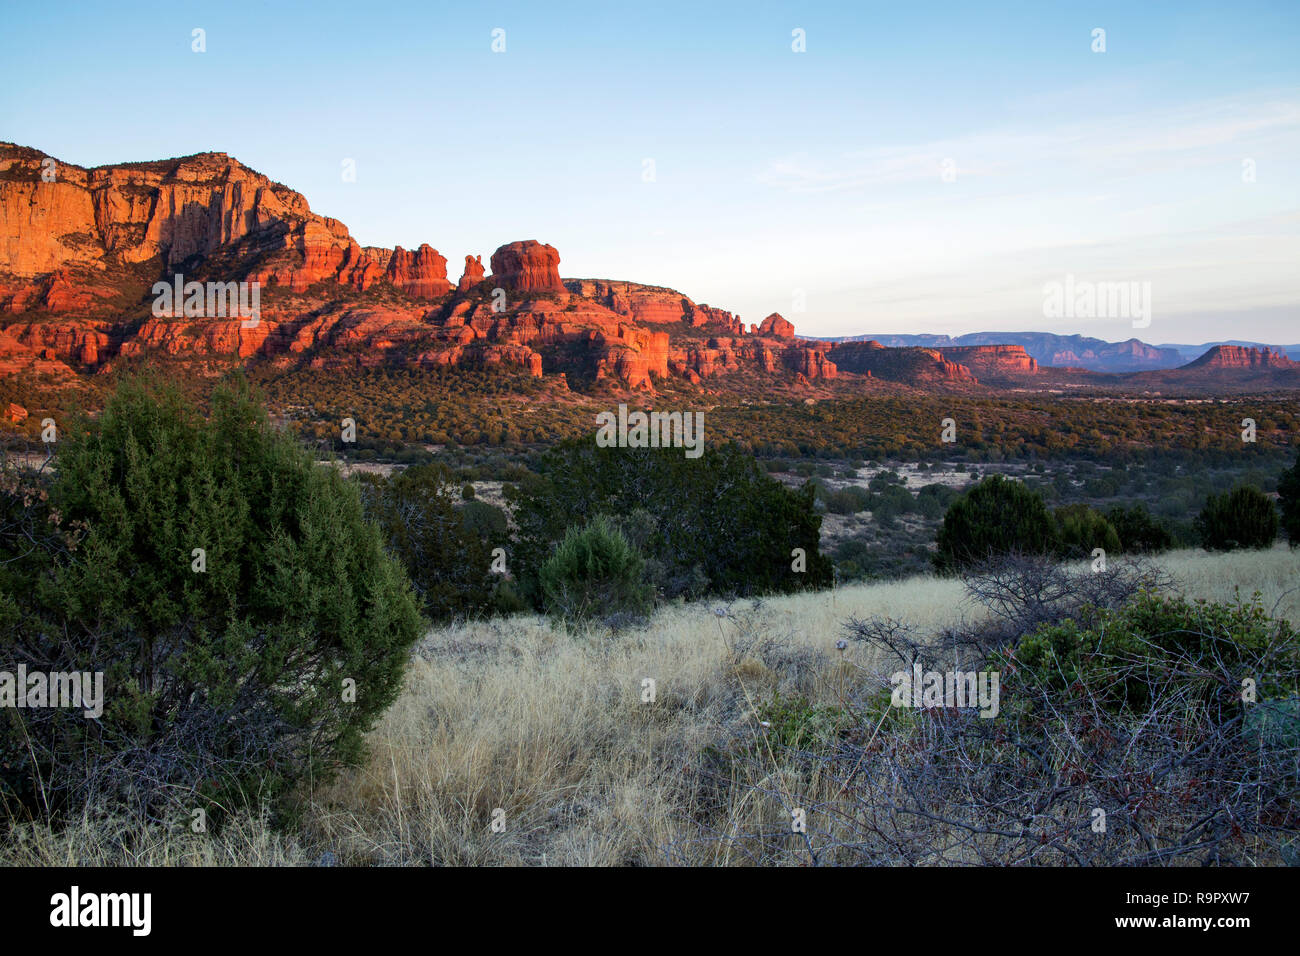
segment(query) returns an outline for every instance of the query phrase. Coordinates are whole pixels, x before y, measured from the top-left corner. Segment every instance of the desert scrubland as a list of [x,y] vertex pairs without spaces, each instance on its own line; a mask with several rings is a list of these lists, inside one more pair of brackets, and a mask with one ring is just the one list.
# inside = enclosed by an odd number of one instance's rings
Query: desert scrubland
[[[659,610],[646,625],[612,631],[598,624],[569,629],[532,614],[465,622],[432,630],[417,644],[403,692],[370,735],[367,761],[312,791],[293,826],[273,828],[267,816],[238,812],[215,834],[194,834],[185,817],[147,826],[90,808],[64,829],[29,823],[16,827],[0,854],[4,865],[439,865],[639,865],[846,862],[875,860],[868,833],[857,847],[843,835],[789,834],[790,809],[814,805],[825,816],[861,817],[843,778],[800,759],[810,742],[773,739],[770,701],[799,701],[814,726],[820,713],[834,723],[897,664],[851,640],[839,648],[847,620],[875,615],[904,620],[930,635],[977,621],[987,612],[969,598],[960,578],[923,577],[758,600],[685,602]],[[1270,550],[1212,554],[1198,550],[1171,551],[1152,559],[1175,594],[1218,603],[1257,595],[1265,611],[1300,626],[1300,552],[1278,544]],[[895,839],[917,841],[916,860],[941,864],[975,863],[990,847],[942,822]],[[1018,842],[1004,862],[1025,862]],[[654,681],[654,701],[644,701],[647,677]],[[1251,862],[1249,840],[1241,862]]]

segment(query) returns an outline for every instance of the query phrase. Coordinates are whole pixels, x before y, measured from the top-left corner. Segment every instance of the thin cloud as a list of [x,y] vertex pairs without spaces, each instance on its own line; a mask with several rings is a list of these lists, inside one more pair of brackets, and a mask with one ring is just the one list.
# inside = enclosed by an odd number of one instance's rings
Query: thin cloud
[[1133,114],[1058,125],[1038,133],[994,130],[918,144],[877,147],[845,153],[831,160],[800,153],[770,161],[755,177],[759,184],[800,193],[839,192],[939,179],[947,163],[952,163],[960,179],[1019,175],[1069,165],[1119,165],[1138,158],[1180,153],[1179,163],[1188,162],[1187,153],[1206,152],[1247,141],[1269,141],[1293,151],[1300,147],[1300,107],[1294,100],[1271,100],[1244,99],[1211,101],[1156,114]]

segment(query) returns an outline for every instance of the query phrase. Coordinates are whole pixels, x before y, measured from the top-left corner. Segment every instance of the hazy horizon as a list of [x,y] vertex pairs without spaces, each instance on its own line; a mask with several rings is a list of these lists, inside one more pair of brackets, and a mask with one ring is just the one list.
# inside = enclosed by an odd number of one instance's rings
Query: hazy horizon
[[[664,285],[753,322],[779,311],[803,334],[820,336],[1033,331],[1182,345],[1234,339],[1289,345],[1300,336],[1300,65],[1300,6],[1282,3],[1164,5],[1074,4],[1046,10],[1027,4],[998,19],[955,5],[865,11],[857,5],[735,4],[705,8],[679,4],[615,11],[598,4],[493,5],[488,12],[403,4],[363,10],[332,2],[290,12],[237,3],[181,9],[155,2],[105,8],[58,3],[7,12],[0,136],[83,167],[220,151],[304,194],[315,212],[340,219],[363,246],[434,245],[457,277],[465,254],[484,255],[511,239],[535,238],[559,249],[561,274]],[[1067,278],[1150,285],[1149,324],[1126,318],[1045,318],[1044,286]],[[204,30],[205,52],[192,51],[195,28]],[[356,163],[354,183],[339,172],[345,159]],[[1093,52],[1097,28],[1105,30],[1105,52]]]

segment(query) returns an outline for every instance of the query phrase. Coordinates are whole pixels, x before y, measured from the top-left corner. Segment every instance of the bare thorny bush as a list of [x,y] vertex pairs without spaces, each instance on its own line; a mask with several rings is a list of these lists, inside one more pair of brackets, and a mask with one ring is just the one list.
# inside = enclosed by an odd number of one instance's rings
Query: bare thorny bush
[[1121,606],[1141,590],[1154,592],[1168,588],[1172,582],[1148,558],[1133,556],[1114,563],[1106,570],[1093,570],[1091,565],[1063,565],[1044,555],[1011,554],[985,563],[967,572],[962,579],[973,600],[991,615],[993,621],[980,632],[977,646],[982,652],[1010,642],[1040,625],[1076,615],[1084,607],[1113,609]]
[[918,634],[909,623],[889,617],[850,618],[846,625],[847,639],[907,665],[920,664],[925,670],[948,664],[978,666],[993,652],[1015,643],[1019,637],[1043,625],[1076,615],[1082,608],[1116,609],[1141,591],[1157,592],[1172,584],[1167,575],[1142,556],[1127,558],[1101,573],[1060,563],[1045,555],[1015,553],[995,558],[968,570],[962,578],[970,599],[983,611],[983,616],[948,627],[936,636]]
[[[695,823],[708,856],[761,864],[956,865],[1253,865],[1300,861],[1300,684],[1293,630],[1276,628],[1277,638],[1243,658],[1218,635],[1207,633],[1196,655],[1143,646],[1111,662],[1103,677],[1082,674],[1066,686],[1025,673],[1003,675],[1001,717],[984,720],[974,709],[890,707],[890,671],[952,667],[983,668],[1020,635],[1084,612],[1087,607],[1118,608],[1138,593],[1164,583],[1145,564],[1126,563],[1096,576],[1017,556],[967,576],[968,591],[991,612],[991,621],[928,641],[900,621],[879,618],[846,622],[846,640],[871,652],[872,664],[853,665],[863,679],[840,697],[833,733],[778,740],[762,726],[704,766],[700,775],[718,791],[718,815]],[[1242,672],[1269,676],[1273,687],[1289,688],[1289,697],[1242,706]],[[1144,687],[1143,707],[1127,711],[1115,707],[1115,691],[1132,681]],[[800,810],[804,832],[791,824]]]

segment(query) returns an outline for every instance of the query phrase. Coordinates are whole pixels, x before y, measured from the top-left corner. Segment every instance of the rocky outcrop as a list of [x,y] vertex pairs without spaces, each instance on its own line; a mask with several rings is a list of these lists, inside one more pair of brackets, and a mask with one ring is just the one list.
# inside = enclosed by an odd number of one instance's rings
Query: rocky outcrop
[[565,289],[558,272],[560,258],[557,250],[550,246],[533,240],[513,242],[498,248],[490,258],[493,282],[503,288],[521,292],[563,293]]
[[613,376],[630,388],[648,390],[653,390],[653,376],[666,377],[668,373],[668,336],[664,333],[649,333],[620,329],[628,336],[611,340],[600,335],[602,352],[597,360],[597,379]]
[[112,354],[113,330],[109,323],[90,320],[66,319],[12,326],[6,330],[17,342],[39,354],[44,358],[93,369]]
[[764,318],[757,328],[755,334],[762,336],[771,336],[779,338],[790,339],[794,338],[795,332],[793,324],[786,320],[778,313],[773,313]]
[[387,266],[386,275],[390,282],[407,294],[417,298],[434,299],[442,297],[453,288],[447,278],[446,259],[426,243],[421,245],[415,252],[408,251],[399,246],[394,249]]
[[[184,270],[221,252],[222,279],[273,282],[301,292],[318,281],[346,282],[364,289],[383,274],[383,267],[366,254],[339,221],[312,213],[304,197],[222,153],[207,153],[157,162],[119,164],[87,169],[53,160],[38,151],[0,143],[0,272],[31,280],[63,270],[65,284],[83,271],[119,278],[132,266],[155,262],[157,278]],[[86,304],[74,288],[64,288],[54,301],[57,310],[76,310]]]
[[565,287],[572,294],[596,301],[617,314],[629,317],[642,324],[663,325],[684,323],[694,328],[718,327],[729,335],[740,336],[746,334],[743,324],[738,317],[727,311],[696,303],[676,290],[630,282],[583,279],[565,281]]
[[0,280],[0,312],[9,313],[37,312],[60,313],[84,313],[94,310],[117,294],[117,290],[105,281],[101,273],[81,267],[61,267],[48,275],[32,280],[25,280],[14,277]]
[[977,381],[971,370],[962,364],[948,360],[937,350],[917,347],[905,348],[888,348],[873,340],[872,341],[839,343],[830,348],[829,357],[840,370],[860,374],[869,374],[874,378],[916,385],[973,383]]
[[829,343],[806,343],[790,345],[784,340],[751,336],[736,338],[716,336],[703,343],[693,343],[670,351],[668,367],[672,374],[693,381],[738,373],[761,371],[766,373],[803,375],[808,380],[835,379],[838,369],[829,356]]
[[457,288],[460,292],[464,292],[483,281],[485,271],[481,261],[481,256],[474,256],[466,255],[464,270],[458,282]]
[[835,378],[838,370],[836,365],[828,358],[827,349],[797,347],[783,350],[783,360],[786,367],[809,380],[830,379]]
[[1281,370],[1300,369],[1300,363],[1293,361],[1280,351],[1266,347],[1262,348],[1227,345],[1212,346],[1202,356],[1182,367],[1186,369],[1200,369],[1204,370],[1225,369],[1270,369]]
[[0,376],[7,376],[25,372],[50,375],[60,379],[71,379],[76,377],[72,368],[58,358],[53,349],[36,349],[21,342],[8,331],[0,330]]
[[937,350],[945,359],[965,366],[980,380],[1033,375],[1038,372],[1039,365],[1020,345],[989,345],[975,346],[942,347]]
[[[480,256],[468,256],[457,286],[448,281],[445,258],[427,243],[413,250],[361,246],[341,222],[312,213],[305,198],[220,152],[155,162],[122,164],[86,169],[54,162],[35,150],[0,143],[0,372],[33,371],[62,375],[106,371],[119,359],[153,355],[208,368],[253,361],[279,367],[510,366],[536,376],[561,373],[581,381],[606,380],[633,389],[650,389],[673,375],[694,383],[724,375],[749,388],[757,375],[767,382],[807,384],[837,379],[843,361],[896,372],[906,365],[920,381],[973,380],[966,367],[921,349],[908,359],[873,357],[870,361],[797,336],[793,325],[775,312],[747,331],[740,317],[663,287],[600,279],[560,280],[558,250],[534,240],[509,242],[492,253],[488,278]],[[242,317],[154,316],[150,307],[152,283],[181,274],[189,281],[262,282],[259,319],[249,324]],[[512,292],[505,301],[484,295],[485,280]]]

